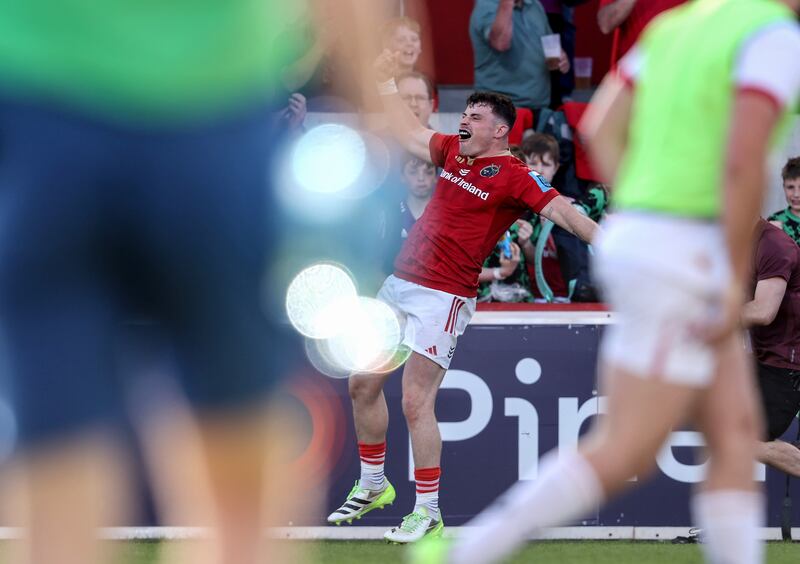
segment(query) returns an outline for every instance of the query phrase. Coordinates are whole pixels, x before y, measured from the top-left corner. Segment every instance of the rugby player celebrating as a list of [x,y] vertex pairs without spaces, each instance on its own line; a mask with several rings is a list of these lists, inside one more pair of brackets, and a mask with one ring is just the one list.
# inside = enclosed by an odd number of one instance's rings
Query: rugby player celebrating
[[[379,92],[393,132],[400,144],[417,157],[443,168],[433,198],[411,231],[395,263],[395,274],[388,277],[377,296],[393,308],[405,321],[405,343],[412,351],[403,371],[402,404],[411,438],[416,482],[416,501],[413,511],[384,535],[389,542],[412,543],[427,535],[440,536],[444,525],[438,505],[441,449],[441,439],[434,411],[436,394],[455,351],[458,336],[463,333],[475,310],[479,274],[483,263],[504,232],[529,208],[589,243],[593,240],[599,226],[583,215],[542,178],[509,152],[508,134],[517,114],[511,99],[497,93],[477,92],[470,95],[457,135],[442,135],[422,125],[399,96],[395,82],[396,54],[385,50],[375,63]],[[349,384],[361,462],[361,476],[343,504],[328,517],[328,523],[350,522],[373,510],[394,502],[395,490],[384,475],[388,410],[382,389],[389,374],[361,374],[350,377]]]

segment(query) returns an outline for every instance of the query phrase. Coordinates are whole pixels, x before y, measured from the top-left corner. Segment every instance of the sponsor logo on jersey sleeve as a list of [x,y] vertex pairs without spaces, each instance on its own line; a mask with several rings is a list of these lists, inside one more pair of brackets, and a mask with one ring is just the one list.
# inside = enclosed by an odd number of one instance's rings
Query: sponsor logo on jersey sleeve
[[548,191],[552,189],[552,187],[545,178],[535,171],[532,171],[527,174],[534,180],[536,184],[543,193]]
[[480,170],[480,176],[490,178],[497,175],[500,170],[500,166],[496,164],[492,164],[485,167]]

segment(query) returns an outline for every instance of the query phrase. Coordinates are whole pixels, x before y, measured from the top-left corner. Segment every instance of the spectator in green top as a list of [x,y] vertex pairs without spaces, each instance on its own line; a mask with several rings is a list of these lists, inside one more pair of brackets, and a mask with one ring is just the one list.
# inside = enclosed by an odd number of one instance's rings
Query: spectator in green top
[[505,255],[503,239],[499,242],[490,256],[486,259],[479,277],[478,302],[532,302],[531,283],[526,266],[526,260],[533,261],[534,249],[532,238],[534,230],[530,221],[526,218],[518,220],[508,230],[509,243],[507,248],[510,256]]
[[582,197],[574,202],[581,207],[589,218],[598,223],[604,217],[609,205],[609,190],[606,185],[599,183],[594,183],[589,186],[586,192]]
[[779,227],[795,241],[800,246],[800,156],[789,159],[782,170],[783,186],[787,203],[787,207],[783,210],[775,213],[769,216],[768,220],[775,225]]
[[[557,250],[562,276],[565,282],[576,281],[572,296],[572,301],[591,302],[597,301],[597,295],[590,277],[588,246],[566,231],[556,226],[551,233]],[[536,133],[523,140],[522,148],[529,166],[551,182],[559,170],[560,155],[558,142],[552,135]],[[574,203],[587,212],[588,217],[600,217],[607,202],[606,193],[601,189],[588,192]],[[539,237],[540,225],[538,221],[534,226],[534,242]]]

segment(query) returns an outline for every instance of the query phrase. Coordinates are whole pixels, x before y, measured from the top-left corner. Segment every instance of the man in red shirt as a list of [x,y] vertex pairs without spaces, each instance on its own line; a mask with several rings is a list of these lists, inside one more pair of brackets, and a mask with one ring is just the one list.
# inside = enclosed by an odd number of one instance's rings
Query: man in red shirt
[[[480,91],[469,97],[460,125],[459,135],[443,135],[423,127],[399,96],[394,79],[395,55],[385,51],[376,63],[381,98],[396,138],[411,153],[442,168],[433,198],[412,229],[396,261],[394,274],[387,279],[377,297],[395,309],[405,326],[404,344],[412,350],[403,372],[403,409],[411,438],[417,494],[414,511],[383,536],[392,543],[412,543],[428,535],[441,535],[443,524],[438,505],[441,441],[434,409],[436,394],[454,353],[458,336],[463,333],[475,309],[479,275],[484,261],[505,231],[529,208],[589,242],[594,238],[598,225],[578,211],[541,176],[509,153],[508,133],[515,120],[516,109],[508,96]],[[343,504],[327,518],[330,523],[348,522],[394,501],[395,491],[384,475],[388,413],[383,391],[388,374],[352,375],[349,384],[361,460],[361,477]]]
[[684,3],[687,0],[600,0],[600,5],[597,15],[598,26],[603,34],[614,32],[611,57],[612,67],[616,67],[616,62],[635,44],[643,30],[653,18],[662,12]]
[[792,475],[800,477],[800,450],[794,445],[777,439],[785,432],[800,409],[800,249],[787,234],[762,219],[756,227],[757,248],[754,262],[753,299],[744,305],[742,318],[745,325],[749,326],[753,353],[757,363],[758,381],[767,424],[767,438],[758,446],[758,459]]

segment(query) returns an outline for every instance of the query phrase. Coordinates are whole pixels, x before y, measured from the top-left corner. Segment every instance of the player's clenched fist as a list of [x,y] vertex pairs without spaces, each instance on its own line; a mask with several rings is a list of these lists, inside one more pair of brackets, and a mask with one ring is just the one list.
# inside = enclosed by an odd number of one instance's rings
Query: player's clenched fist
[[384,82],[392,79],[395,75],[397,67],[397,54],[385,48],[377,58],[373,66],[377,82]]

